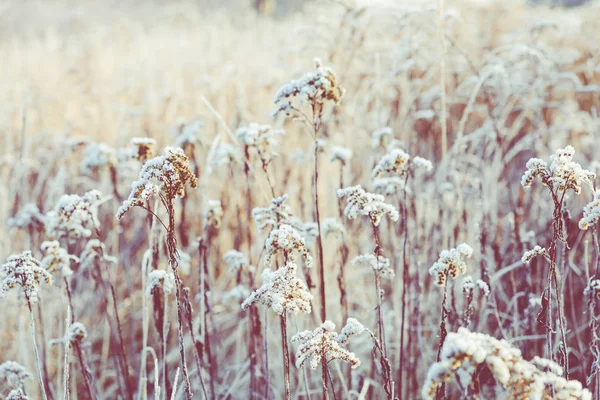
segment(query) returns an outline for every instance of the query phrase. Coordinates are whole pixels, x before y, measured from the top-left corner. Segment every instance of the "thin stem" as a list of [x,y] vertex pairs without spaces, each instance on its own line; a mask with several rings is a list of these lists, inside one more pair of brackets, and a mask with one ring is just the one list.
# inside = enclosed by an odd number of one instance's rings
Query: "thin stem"
[[33,349],[36,362],[36,366],[38,379],[40,386],[41,393],[44,400],[47,400],[47,395],[45,386],[43,380],[42,370],[41,365],[37,343],[36,337],[35,320],[31,305],[29,298],[26,299],[30,314],[30,326],[33,345]]
[[290,366],[289,351],[287,335],[287,320],[286,311],[284,310],[280,317],[281,332],[282,338],[283,361],[284,367],[285,400],[291,400],[290,379]]

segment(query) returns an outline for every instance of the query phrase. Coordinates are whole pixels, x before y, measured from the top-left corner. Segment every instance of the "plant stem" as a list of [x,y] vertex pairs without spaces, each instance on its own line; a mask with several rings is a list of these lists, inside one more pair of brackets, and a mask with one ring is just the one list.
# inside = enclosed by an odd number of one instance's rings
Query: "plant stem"
[[291,400],[290,379],[290,366],[289,351],[287,335],[287,320],[286,311],[284,310],[280,317],[280,321],[282,338],[283,361],[284,367],[285,400]]
[[30,327],[33,345],[33,349],[36,363],[37,374],[43,399],[47,400],[47,395],[45,386],[43,380],[42,370],[41,365],[37,343],[36,337],[35,320],[31,305],[29,298],[26,299],[30,314]]

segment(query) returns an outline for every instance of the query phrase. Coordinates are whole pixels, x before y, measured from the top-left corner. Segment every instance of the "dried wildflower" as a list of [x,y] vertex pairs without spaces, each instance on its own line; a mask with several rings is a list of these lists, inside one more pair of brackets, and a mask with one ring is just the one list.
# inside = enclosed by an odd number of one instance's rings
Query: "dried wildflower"
[[520,350],[512,346],[504,340],[498,340],[490,336],[480,333],[471,332],[465,328],[459,328],[458,332],[448,334],[441,351],[440,362],[435,363],[430,367],[422,391],[423,399],[434,399],[437,388],[441,383],[450,381],[454,375],[460,380],[460,384],[469,384],[473,378],[473,374],[482,366],[487,367],[492,374],[497,385],[504,389],[510,398],[536,399],[551,398],[564,400],[573,399],[591,400],[591,393],[577,381],[568,381],[560,376],[563,372],[561,367],[554,362],[536,357],[531,362],[523,359]]
[[296,368],[301,368],[306,362],[310,358],[309,364],[312,369],[316,369],[320,364],[323,357],[329,362],[333,360],[341,360],[351,364],[352,369],[360,366],[360,361],[355,354],[342,347],[342,345],[348,342],[349,337],[362,332],[364,328],[356,319],[349,319],[348,324],[339,335],[334,331],[335,327],[334,323],[330,321],[326,321],[319,327],[312,331],[308,330],[300,332],[292,337],[291,341],[298,344],[296,363]]
[[379,177],[383,175],[396,175],[400,176],[404,175],[407,171],[409,161],[410,157],[407,153],[400,149],[393,149],[393,150],[381,158],[380,160],[374,168],[372,172],[372,177],[375,178]]
[[593,200],[584,207],[583,212],[583,216],[579,222],[579,228],[582,230],[587,230],[591,226],[595,225],[600,219],[600,189],[594,191],[593,196]]
[[541,159],[533,158],[528,161],[526,165],[526,170],[521,180],[522,187],[530,187],[535,177],[539,177],[542,183],[550,188],[551,191],[562,192],[571,189],[577,194],[581,194],[581,185],[585,183],[592,187],[595,177],[595,173],[584,169],[580,165],[572,160],[575,151],[572,146],[567,146],[566,148],[557,150],[551,157],[551,162],[550,166]]
[[417,156],[416,156],[412,159],[412,163],[417,169],[421,169],[427,172],[431,172],[433,169],[433,165],[431,161],[421,157]]
[[91,174],[96,172],[103,167],[114,167],[117,162],[117,153],[115,149],[104,143],[92,143],[87,146],[82,159],[80,167],[81,174]]
[[276,155],[275,148],[277,143],[276,136],[283,135],[286,131],[272,129],[271,125],[261,125],[256,123],[252,123],[247,126],[238,128],[236,132],[236,136],[244,146],[255,149],[263,163],[268,164],[272,158]]
[[282,251],[287,261],[295,261],[294,251],[298,253],[304,257],[307,267],[312,267],[312,256],[310,255],[306,246],[305,240],[296,229],[286,224],[282,224],[276,229],[272,230],[265,244],[266,254],[264,262],[265,266],[269,266],[272,258],[278,251]]
[[393,195],[400,191],[406,190],[409,195],[411,192],[410,187],[406,183],[405,179],[397,176],[392,176],[390,177],[376,178],[372,180],[373,188],[374,192],[379,194],[388,195]]
[[72,344],[76,343],[80,344],[86,339],[88,335],[87,330],[84,325],[80,322],[73,322],[69,327],[66,336],[67,341]]
[[600,279],[590,279],[590,280],[588,284],[584,290],[584,295],[594,296],[600,298]]
[[147,295],[151,296],[158,290],[162,291],[163,293],[168,294],[172,293],[175,288],[175,279],[173,273],[162,270],[154,269],[156,270],[151,271],[148,277]]
[[193,188],[197,187],[197,181],[190,167],[188,159],[181,148],[166,147],[163,155],[150,159],[142,166],[138,180],[134,182],[128,199],[123,202],[116,215],[117,219],[123,218],[124,214],[134,207],[143,205],[150,198],[160,195],[170,199],[178,197],[183,197],[185,193],[185,186],[189,185]]
[[222,303],[226,303],[234,301],[238,304],[251,295],[251,294],[247,287],[241,284],[234,287],[230,290],[224,293],[222,299]]
[[151,138],[145,137],[135,137],[131,139],[131,144],[136,147],[136,151],[134,157],[138,160],[144,162],[153,157],[155,153],[156,140]]
[[23,389],[19,387],[12,390],[9,393],[5,400],[29,400],[29,397],[24,393]]
[[183,148],[188,145],[192,145],[201,144],[202,142],[200,135],[202,128],[206,125],[203,121],[199,120],[192,120],[192,121],[182,124],[175,130],[178,135],[175,143],[177,147]]
[[393,135],[392,128],[386,127],[375,130],[372,134],[372,147],[375,149],[383,149],[387,148],[388,144],[392,142]]
[[252,211],[253,217],[258,226],[258,230],[260,231],[266,228],[272,229],[276,227],[280,224],[291,224],[292,216],[290,207],[286,203],[289,195],[286,194],[272,199],[270,207],[255,207]]
[[17,285],[21,286],[23,292],[28,302],[34,303],[38,301],[38,289],[42,282],[51,285],[52,281],[52,275],[42,267],[39,261],[35,259],[30,251],[25,251],[17,255],[11,255],[7,260],[0,268],[0,297],[4,296],[8,290],[13,288]]
[[292,220],[292,225],[300,234],[304,238],[307,245],[311,245],[314,241],[314,240],[319,234],[318,230],[318,226],[316,222],[305,222],[297,221],[297,219]]
[[304,313],[309,314],[311,311],[311,301],[313,297],[308,290],[307,286],[304,281],[296,277],[297,265],[291,262],[275,271],[266,268],[262,273],[263,285],[259,289],[255,291],[243,302],[242,307],[245,310],[253,304],[257,302],[271,308],[277,314],[282,315],[285,311],[295,313],[293,314]]
[[545,255],[546,253],[546,249],[538,245],[536,245],[533,249],[526,251],[522,257],[521,261],[526,264],[529,264],[533,258],[539,255]]
[[54,210],[47,213],[46,218],[46,232],[50,237],[58,239],[65,237],[70,239],[89,238],[92,234],[92,230],[100,228],[100,223],[98,217],[98,208],[104,198],[99,190],[90,190],[81,196],[74,194],[61,196]]
[[338,219],[334,218],[325,218],[322,222],[322,228],[323,236],[326,237],[330,235],[338,235],[341,237],[343,237],[345,233],[345,229],[342,223]]
[[[338,83],[335,74],[332,69],[323,66],[321,61],[315,57],[315,71],[307,73],[298,80],[289,83],[281,87],[276,93],[273,103],[278,105],[278,109],[274,112],[274,116],[283,113],[288,116],[298,111],[297,107],[306,104],[318,104],[322,107],[323,104],[328,101],[338,104],[345,91]],[[296,107],[291,103],[295,98],[298,102]]]
[[41,259],[41,264],[48,272],[52,273],[55,271],[60,270],[63,276],[67,277],[72,275],[73,273],[70,267],[71,261],[79,262],[79,258],[70,254],[64,248],[60,247],[60,243],[57,241],[44,241],[41,245],[41,249],[45,256]]
[[14,361],[6,361],[0,365],[0,377],[6,382],[8,386],[15,387],[23,387],[26,379],[32,378],[32,375],[27,371],[25,367]]
[[484,296],[488,296],[490,294],[490,290],[488,284],[484,281],[478,278],[475,282],[471,276],[464,276],[462,283],[462,289],[465,294],[473,290],[477,287],[481,290]]
[[223,259],[228,266],[228,270],[230,274],[234,275],[244,268],[250,269],[248,257],[243,253],[236,250],[230,250],[225,253]]
[[28,203],[23,206],[17,213],[14,217],[8,219],[8,227],[18,229],[28,229],[37,230],[43,228],[45,223],[45,217],[36,205],[32,203]]
[[228,143],[221,143],[216,147],[213,159],[211,164],[213,168],[217,170],[221,169],[226,166],[240,164],[242,160],[242,155],[238,147]]
[[96,239],[90,239],[86,244],[85,248],[81,253],[79,258],[80,260],[80,266],[85,267],[92,265],[96,262],[102,260],[113,263],[117,263],[117,258],[107,255],[105,251],[105,245],[100,240]]
[[342,189],[338,189],[337,193],[339,198],[347,197],[348,203],[344,211],[344,215],[350,219],[354,219],[359,215],[369,216],[373,225],[378,226],[383,216],[387,214],[394,221],[399,220],[399,212],[392,206],[385,203],[382,195],[365,192],[360,185],[349,187]]
[[467,270],[466,259],[471,257],[473,250],[471,247],[464,243],[455,248],[448,250],[443,250],[440,254],[439,258],[432,266],[429,270],[429,275],[436,277],[435,285],[442,287],[445,287],[447,282],[447,276],[450,275],[454,280],[461,274],[465,274]]
[[340,161],[341,164],[344,165],[349,162],[353,154],[351,149],[345,147],[341,147],[335,146],[337,147],[333,147],[329,160],[331,162]]
[[221,226],[221,224],[224,213],[220,200],[208,200],[206,204],[206,208],[204,212],[204,216],[205,226],[217,229]]
[[395,275],[393,270],[391,267],[391,263],[389,259],[380,255],[376,258],[374,254],[364,254],[353,258],[351,261],[351,265],[366,267],[370,268],[375,274],[379,274],[380,276],[385,277],[391,278]]

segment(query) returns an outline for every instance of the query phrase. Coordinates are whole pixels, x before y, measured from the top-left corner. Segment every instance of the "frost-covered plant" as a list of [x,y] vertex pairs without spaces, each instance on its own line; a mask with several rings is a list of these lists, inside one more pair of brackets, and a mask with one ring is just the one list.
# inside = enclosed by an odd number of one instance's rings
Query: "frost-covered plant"
[[30,398],[26,395],[25,394],[22,388],[16,388],[12,390],[11,390],[5,400],[29,400]]
[[229,143],[219,143],[215,149],[214,154],[211,165],[216,170],[222,169],[224,167],[232,165],[236,165],[241,163],[243,158],[241,153],[238,147],[233,145]]
[[204,218],[205,228],[218,229],[221,225],[222,220],[224,213],[220,200],[208,200],[204,212]]
[[202,143],[202,139],[200,135],[202,128],[206,125],[203,121],[199,120],[193,120],[186,123],[180,125],[177,130],[176,130],[178,134],[175,143],[177,147],[184,148],[188,145],[192,145],[194,146]]
[[351,260],[351,264],[369,268],[376,274],[381,275],[379,276],[390,278],[394,277],[394,272],[391,267],[391,263],[389,259],[385,257],[380,255],[376,258],[374,254],[370,253],[357,256]]
[[288,194],[283,195],[272,199],[270,207],[255,207],[252,211],[253,218],[258,226],[258,230],[261,231],[266,228],[273,229],[277,227],[281,224],[291,224],[292,218],[292,214],[291,209],[286,202],[288,199]]
[[464,243],[455,248],[448,250],[443,250],[440,254],[438,260],[433,264],[429,270],[429,274],[437,279],[435,282],[436,286],[445,287],[447,284],[447,277],[449,276],[455,279],[460,275],[466,273],[467,271],[466,259],[471,257],[473,250],[470,246]]
[[581,383],[573,380],[569,381],[562,377],[562,368],[552,361],[536,357],[530,361],[524,360],[519,349],[513,347],[506,341],[497,339],[482,333],[471,332],[465,328],[459,328],[457,333],[449,333],[442,350],[440,360],[431,366],[422,389],[422,398],[427,399],[434,399],[438,386],[449,381],[454,377],[458,378],[460,388],[467,388],[468,392],[462,394],[469,397],[478,396],[475,388],[480,386],[474,383],[478,380],[477,371],[486,366],[492,374],[497,385],[511,398],[542,400],[548,398],[560,400],[576,399],[591,400],[591,393],[582,387]]
[[490,289],[488,284],[484,281],[480,279],[473,280],[472,276],[464,276],[462,283],[462,288],[463,292],[467,292],[472,291],[476,288],[479,288],[484,296],[488,296],[490,293]]
[[26,368],[15,361],[10,360],[3,362],[0,366],[0,377],[8,386],[15,387],[19,388],[24,386],[26,380],[32,378],[32,375],[28,372]]
[[391,142],[393,138],[393,133],[391,128],[387,127],[383,127],[376,130],[372,133],[372,145],[373,149],[386,149]]
[[538,245],[537,245],[532,248],[532,249],[525,252],[522,257],[521,260],[523,263],[528,264],[532,261],[533,258],[540,255],[546,255],[546,249]]
[[223,257],[223,259],[227,265],[229,273],[234,276],[240,271],[245,268],[250,269],[249,259],[245,254],[239,251],[233,249],[228,251],[227,251]]
[[588,284],[584,290],[584,295],[591,296],[600,297],[600,279],[590,279],[590,280]]
[[398,176],[392,176],[388,177],[382,177],[373,179],[372,182],[374,192],[379,194],[386,195],[393,195],[399,192],[403,192],[405,191],[410,194],[410,187],[406,185],[406,180]]
[[296,260],[294,253],[298,253],[305,259],[306,267],[311,267],[313,259],[308,250],[305,240],[298,231],[289,225],[285,224],[281,224],[278,228],[272,230],[265,244],[266,255],[264,261],[265,267],[269,266],[273,257],[280,251],[282,252],[286,261],[294,262]]
[[173,292],[175,288],[175,279],[173,273],[162,270],[157,269],[150,272],[148,278],[147,295],[151,296],[158,290],[165,294],[169,294]]
[[103,197],[101,192],[97,190],[90,190],[81,196],[76,194],[64,194],[59,200],[54,210],[46,213],[46,232],[51,238],[59,239],[64,237],[70,240],[92,237],[93,230],[100,228],[100,222],[98,218],[98,207],[102,203]]
[[251,294],[242,304],[242,309],[245,310],[255,303],[259,303],[270,308],[276,313],[281,315],[285,312],[291,312],[295,314],[303,313],[308,314],[311,312],[311,301],[313,297],[310,293],[304,281],[296,277],[297,267],[293,262],[289,262],[288,264],[274,271],[268,268],[264,270],[262,275],[263,285]]
[[593,200],[584,207],[583,212],[583,216],[580,220],[578,225],[581,230],[586,230],[590,227],[596,224],[600,218],[600,189],[594,191],[593,196]]
[[131,139],[131,144],[135,147],[135,151],[133,155],[136,160],[144,162],[153,157],[154,157],[156,144],[156,140],[148,137],[135,137]]
[[43,229],[45,222],[45,216],[34,203],[27,203],[18,211],[14,217],[8,219],[8,227],[16,229],[29,229],[34,230]]
[[339,198],[346,198],[348,203],[344,211],[344,215],[350,219],[354,219],[359,215],[368,216],[374,226],[378,226],[383,216],[388,215],[393,222],[399,220],[399,213],[394,207],[384,202],[384,196],[367,192],[359,185],[356,186],[350,187],[342,189],[338,189],[337,193]]
[[396,175],[401,176],[405,174],[408,167],[410,156],[404,151],[400,149],[393,149],[393,150],[381,158],[377,164],[374,168],[372,172],[372,177],[375,178],[379,177],[383,175]]
[[80,260],[75,255],[68,254],[67,250],[61,247],[59,241],[44,241],[41,246],[41,250],[45,254],[41,260],[41,264],[48,272],[52,273],[55,271],[61,271],[61,274],[65,277],[71,276],[73,272],[70,267],[71,261],[77,262]]
[[98,239],[92,239],[86,242],[85,247],[81,253],[79,258],[80,264],[83,268],[91,266],[96,262],[102,260],[111,263],[117,263],[118,261],[116,257],[111,256],[106,253],[106,248],[105,244]]
[[312,370],[318,368],[322,358],[326,359],[328,363],[334,360],[340,360],[349,363],[352,368],[356,368],[360,365],[360,361],[354,353],[349,351],[342,346],[347,343],[351,337],[362,333],[365,329],[363,325],[354,318],[349,318],[346,325],[339,334],[335,332],[335,324],[330,321],[326,321],[319,327],[314,330],[308,330],[300,332],[295,335],[291,338],[292,343],[298,343],[296,363],[296,367],[301,368],[308,361]]
[[110,168],[114,168],[117,162],[117,153],[114,148],[104,143],[90,143],[86,148],[84,152],[80,167],[81,174],[92,174],[105,167]]
[[351,149],[345,147],[335,146],[332,150],[329,160],[331,162],[339,161],[342,165],[344,165],[348,163],[352,157],[353,153]]
[[345,233],[345,229],[343,225],[339,219],[335,218],[325,218],[322,222],[323,236],[326,237],[330,235],[337,235],[343,237]]
[[247,126],[238,128],[235,134],[239,141],[247,148],[254,148],[264,166],[268,165],[271,160],[276,154],[275,147],[277,144],[276,136],[284,135],[282,134],[286,133],[282,130],[273,129],[270,125],[264,124],[251,123]]
[[72,344],[76,343],[80,344],[87,338],[88,334],[87,330],[82,322],[73,322],[69,327],[66,336],[67,341]]
[[52,276],[33,256],[31,251],[25,251],[20,254],[11,255],[7,260],[0,268],[0,297],[2,297],[11,289],[19,285],[28,303],[36,303],[38,300],[38,291],[41,283],[52,284]]

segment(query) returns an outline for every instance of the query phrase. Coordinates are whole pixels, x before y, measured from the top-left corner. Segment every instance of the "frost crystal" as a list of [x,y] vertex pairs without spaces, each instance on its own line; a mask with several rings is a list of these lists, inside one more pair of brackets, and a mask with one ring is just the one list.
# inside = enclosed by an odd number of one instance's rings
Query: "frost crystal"
[[352,369],[360,366],[360,361],[355,354],[342,347],[342,344],[347,343],[350,337],[359,334],[364,331],[364,327],[355,318],[349,318],[347,324],[339,335],[334,331],[335,327],[334,323],[330,321],[326,321],[319,327],[312,331],[309,330],[300,332],[292,337],[291,341],[298,344],[296,363],[296,367],[300,368],[310,359],[310,367],[314,369],[318,368],[324,356],[328,362],[335,360],[341,360],[351,364]]
[[154,270],[149,273],[148,280],[147,295],[152,296],[157,290],[161,290],[163,293],[168,294],[172,293],[175,287],[175,279],[173,273],[162,270]]
[[462,289],[465,293],[469,292],[473,290],[477,287],[481,290],[484,296],[488,296],[490,294],[490,290],[488,284],[484,281],[480,279],[473,281],[473,278],[470,276],[464,276],[462,283]]
[[533,249],[526,251],[523,255],[521,261],[526,264],[529,264],[533,258],[539,255],[543,255],[546,254],[546,249],[538,245],[536,245]]
[[588,203],[583,210],[583,216],[579,222],[579,228],[582,230],[587,230],[591,226],[595,225],[600,219],[600,188],[594,192],[592,202]]
[[391,265],[390,260],[380,255],[377,259],[374,254],[364,254],[356,257],[351,260],[351,265],[359,265],[365,267],[369,267],[373,272],[382,276],[390,278],[394,276],[394,272],[390,265]]
[[77,343],[81,343],[87,338],[88,334],[86,329],[82,322],[74,322],[69,326],[66,337],[68,342],[72,344]]
[[281,224],[278,229],[273,229],[270,234],[265,244],[266,254],[264,263],[267,268],[270,264],[272,258],[278,251],[282,251],[287,261],[295,261],[294,251],[300,254],[304,257],[307,267],[312,267],[312,256],[310,255],[306,246],[305,240],[296,229],[286,224]]
[[584,295],[587,295],[599,297],[600,295],[600,279],[590,279],[589,283],[588,284],[584,290]]
[[104,260],[113,263],[117,263],[118,260],[114,257],[110,256],[105,253],[105,246],[100,240],[96,239],[92,239],[87,242],[85,247],[80,256],[80,265],[83,267],[87,267],[100,260]]
[[77,262],[80,260],[76,256],[68,254],[67,250],[60,247],[60,243],[57,241],[44,241],[41,246],[41,250],[45,254],[41,261],[41,265],[49,272],[52,273],[55,271],[60,270],[63,276],[67,277],[72,275],[73,273],[70,267],[71,261]]
[[348,202],[347,206],[344,210],[344,215],[350,219],[354,219],[359,215],[369,216],[374,226],[379,225],[383,216],[389,214],[390,219],[396,222],[399,218],[399,212],[392,206],[385,203],[382,195],[365,192],[360,185],[337,190],[338,197],[342,198],[346,197]]
[[465,274],[467,270],[466,259],[471,257],[473,250],[471,247],[464,243],[455,248],[448,250],[443,250],[440,254],[439,258],[432,266],[429,270],[429,274],[437,279],[436,280],[435,284],[441,287],[445,287],[447,282],[447,276],[450,275],[454,280],[461,274]]
[[183,197],[185,193],[185,186],[189,185],[193,188],[197,187],[197,180],[190,168],[189,161],[181,148],[166,147],[163,155],[148,160],[142,167],[137,181],[133,182],[131,191],[128,199],[123,202],[116,215],[117,219],[123,218],[124,214],[134,207],[143,205],[145,201],[160,194],[168,199],[173,199],[177,197]]
[[309,314],[311,311],[311,301],[313,297],[308,290],[307,286],[304,281],[296,277],[297,267],[295,263],[289,263],[275,271],[266,268],[262,273],[263,285],[259,289],[255,291],[243,302],[242,307],[245,310],[255,303],[259,303],[271,308],[277,314],[282,315],[285,311],[295,313],[293,314],[304,313]]
[[571,189],[577,194],[581,194],[581,185],[585,183],[592,187],[595,177],[595,173],[584,169],[580,165],[572,160],[575,151],[572,146],[567,146],[566,148],[557,150],[551,157],[551,162],[550,166],[542,160],[537,158],[533,158],[528,161],[526,165],[526,170],[521,180],[522,187],[530,187],[535,177],[539,177],[543,184],[549,187],[552,191],[563,192]]
[[289,195],[286,194],[272,199],[270,207],[255,207],[252,211],[253,217],[258,226],[258,230],[261,231],[266,228],[272,229],[276,227],[280,224],[290,224],[292,217],[290,208],[286,203]]
[[22,388],[19,387],[12,390],[9,393],[5,400],[28,400],[31,399],[27,396],[26,396]]
[[577,399],[592,400],[591,393],[575,380],[568,381],[560,376],[563,370],[554,362],[536,357],[531,361],[524,360],[519,349],[511,346],[508,342],[480,333],[471,332],[465,328],[459,328],[458,332],[448,334],[441,351],[441,360],[430,367],[422,391],[422,398],[427,399],[434,399],[438,387],[441,383],[450,381],[454,375],[459,379],[461,384],[469,384],[473,378],[474,371],[480,371],[479,367],[488,367],[497,385],[504,389],[509,398],[536,399],[551,398],[559,400]]
[[397,175],[401,176],[405,174],[407,170],[410,157],[407,153],[400,149],[393,149],[393,150],[381,158],[380,160],[374,168],[372,172],[372,177],[375,178],[379,177],[383,175]]
[[69,195],[65,194],[59,200],[54,210],[47,213],[46,218],[46,233],[53,238],[59,239],[63,237],[70,239],[89,238],[92,234],[92,230],[100,228],[100,223],[98,217],[98,207],[102,201],[102,194],[97,190],[92,190],[85,193],[81,196],[74,194]]
[[38,289],[42,282],[52,285],[52,275],[42,267],[39,261],[35,259],[30,251],[25,251],[18,255],[11,255],[7,260],[0,268],[0,297],[4,296],[8,290],[13,288],[19,284],[28,302],[35,303],[38,301]]

